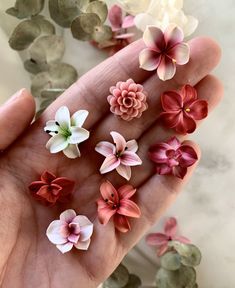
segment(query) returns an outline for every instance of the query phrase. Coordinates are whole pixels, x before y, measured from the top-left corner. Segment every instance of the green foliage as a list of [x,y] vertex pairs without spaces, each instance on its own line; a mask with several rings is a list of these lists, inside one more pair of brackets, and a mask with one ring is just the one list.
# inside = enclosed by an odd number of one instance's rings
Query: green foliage
[[6,12],[7,13],[11,15],[20,19],[22,19],[27,18],[31,16],[38,15],[42,10],[44,6],[44,0],[16,0],[15,6],[8,9]]
[[181,265],[181,256],[174,252],[168,252],[162,256],[161,259],[161,267],[163,267],[165,269],[173,271],[179,269]]

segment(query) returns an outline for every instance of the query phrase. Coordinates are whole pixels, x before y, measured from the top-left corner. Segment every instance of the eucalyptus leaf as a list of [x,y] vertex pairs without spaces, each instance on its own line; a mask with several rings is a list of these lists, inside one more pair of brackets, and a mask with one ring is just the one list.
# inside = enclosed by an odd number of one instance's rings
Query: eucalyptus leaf
[[17,26],[16,27],[10,37],[9,41],[9,45],[10,45],[12,49],[20,51],[21,50],[23,50],[29,47],[30,44],[40,35],[41,31],[39,26],[35,23],[30,20],[26,20],[22,22]]
[[62,37],[57,35],[49,35],[47,36],[42,36],[36,39],[30,47],[29,50],[30,58],[34,60],[35,62],[39,64],[41,63],[48,64],[56,62],[62,59],[63,56],[65,51],[65,45],[64,41]]
[[32,17],[31,21],[32,21],[37,24],[40,28],[41,32],[41,36],[46,35],[50,35],[55,34],[55,27],[50,21],[46,20],[43,16],[39,15],[38,15],[34,17]]
[[164,269],[173,271],[179,269],[181,265],[181,256],[178,254],[174,252],[168,252],[163,255],[160,260],[161,261],[161,265]]
[[142,284],[140,278],[137,276],[133,274],[130,274],[129,277],[128,283],[122,288],[139,288],[141,285]]
[[156,276],[156,284],[157,288],[194,288],[194,286],[196,282],[196,273],[194,268],[188,267],[187,267],[183,265],[178,270],[172,271],[167,270],[163,268],[160,268]]
[[43,90],[41,93],[41,98],[48,99],[46,98],[53,99],[53,101],[65,91],[65,89],[58,88],[55,88],[51,89]]
[[36,74],[40,73],[41,72],[49,70],[49,65],[46,63],[38,63],[33,60],[33,59],[29,59],[24,62],[24,66],[25,70],[29,72],[29,73]]
[[95,29],[92,35],[93,40],[94,40],[99,43],[101,43],[111,39],[112,37],[112,31],[110,27],[106,25],[98,27],[95,27]]
[[86,8],[90,2],[89,0],[58,0],[58,6],[61,11],[63,11],[63,10],[67,12],[74,12],[71,10],[77,9],[77,11],[82,12],[80,11],[85,11]]
[[107,4],[103,1],[92,1],[88,6],[86,10],[87,13],[94,13],[99,16],[100,19],[103,24],[107,18],[108,13],[108,9]]
[[49,89],[65,89],[72,85],[77,79],[78,76],[76,71],[75,68],[68,64],[62,63],[56,63],[58,64],[53,64],[48,71],[39,73],[40,74],[35,75],[32,81],[31,90],[34,97],[40,97],[42,91]]
[[42,10],[44,6],[44,0],[16,0],[15,6],[10,8],[6,10],[6,14],[7,13],[20,19],[29,18],[27,17],[33,16],[39,14]]
[[126,287],[124,286],[128,284],[129,277],[129,273],[127,269],[124,265],[120,264],[107,280],[103,283],[103,288],[121,288]]

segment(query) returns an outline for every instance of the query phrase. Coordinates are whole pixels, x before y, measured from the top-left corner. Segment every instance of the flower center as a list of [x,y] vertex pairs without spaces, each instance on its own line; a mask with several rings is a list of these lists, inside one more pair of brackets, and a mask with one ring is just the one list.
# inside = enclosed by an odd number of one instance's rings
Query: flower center
[[68,230],[69,234],[75,234],[76,229],[76,225],[72,223],[71,222],[68,226]]
[[185,112],[190,112],[192,110],[189,108],[185,108]]
[[133,103],[132,99],[129,97],[128,97],[124,99],[124,105],[127,107],[131,107]]
[[66,138],[70,137],[72,134],[70,130],[68,129],[70,128],[65,127],[61,127],[60,125],[60,131],[59,129],[60,134],[61,134]]
[[115,194],[111,193],[111,199],[105,199],[105,201],[109,206],[111,209],[115,209],[119,208],[119,203],[116,202],[114,198],[114,195]]

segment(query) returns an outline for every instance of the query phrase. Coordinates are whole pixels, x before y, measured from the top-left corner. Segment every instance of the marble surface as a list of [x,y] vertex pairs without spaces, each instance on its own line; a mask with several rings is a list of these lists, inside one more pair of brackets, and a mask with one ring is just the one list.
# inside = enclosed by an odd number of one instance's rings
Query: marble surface
[[[216,39],[221,45],[223,52],[223,58],[221,64],[214,72],[224,83],[225,91],[225,97],[221,106],[213,112],[205,123],[201,126],[200,130],[191,137],[202,147],[202,160],[192,180],[175,203],[162,218],[160,222],[153,227],[152,231],[161,230],[163,221],[169,216],[176,216],[180,224],[182,234],[190,238],[201,249],[203,256],[202,263],[197,269],[198,284],[200,288],[235,288],[235,282],[235,190],[235,159],[234,155],[235,139],[235,99],[235,80],[235,59],[234,55],[235,37],[235,9],[234,0],[217,1],[213,0],[185,0],[185,10],[198,18],[200,22],[196,35],[208,35]],[[30,83],[28,75],[23,70],[18,55],[7,47],[7,39],[1,30],[0,37],[1,54],[0,59],[0,101],[7,97],[21,86],[29,87]],[[153,283],[158,261],[152,249],[146,246],[143,239],[125,260],[130,270],[142,277],[145,287],[151,286]],[[78,43],[66,31],[65,35],[67,46],[65,61],[75,64],[80,74],[84,73],[104,59],[104,56],[85,43]],[[1,0],[0,7],[0,25],[7,35],[14,25],[14,20],[10,21],[1,11],[15,1]]]

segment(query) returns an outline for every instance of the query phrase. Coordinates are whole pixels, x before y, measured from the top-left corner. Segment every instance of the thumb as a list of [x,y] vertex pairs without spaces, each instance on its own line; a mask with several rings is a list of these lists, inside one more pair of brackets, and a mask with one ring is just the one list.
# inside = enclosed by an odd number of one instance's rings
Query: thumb
[[35,113],[35,102],[33,97],[26,89],[22,89],[17,92],[4,104],[0,108],[0,150],[4,150],[16,140],[20,135],[30,124],[34,117]]

